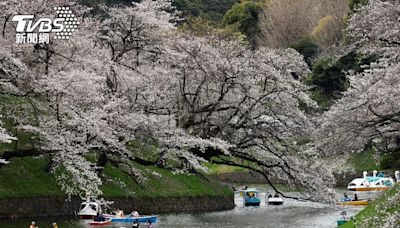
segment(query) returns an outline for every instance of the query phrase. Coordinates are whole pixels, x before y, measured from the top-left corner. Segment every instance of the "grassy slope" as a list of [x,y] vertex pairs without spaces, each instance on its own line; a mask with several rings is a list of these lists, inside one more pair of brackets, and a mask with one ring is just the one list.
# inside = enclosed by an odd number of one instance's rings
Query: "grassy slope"
[[369,149],[359,153],[355,153],[351,155],[347,162],[349,164],[354,168],[357,173],[362,173],[360,172],[365,171],[380,170],[380,166],[376,164],[374,156],[374,151],[373,149]]
[[44,158],[39,158],[27,157],[25,158],[18,158],[12,159],[12,163],[5,165],[0,168],[0,198],[30,197],[33,196],[62,196],[63,194],[57,184],[54,176],[45,172],[46,165],[48,164],[49,160]]
[[[142,198],[151,197],[166,197],[224,195],[231,195],[232,193],[227,187],[223,187],[215,183],[210,183],[195,175],[175,175],[167,170],[154,167],[146,167],[135,164],[136,168],[142,170],[147,178],[147,181],[140,184],[133,181],[133,179],[116,167],[109,165],[104,169],[103,178],[104,183],[102,188],[104,197],[123,197],[130,196]],[[57,185],[55,177],[51,174],[44,171],[50,159],[42,157],[27,157],[23,158],[13,158],[10,164],[0,167],[0,198],[13,198],[43,196],[63,196],[60,187]],[[162,175],[160,177],[151,173],[154,171]]]
[[19,139],[8,144],[0,143],[0,155],[4,151],[9,151],[21,149],[28,149],[32,148],[32,144],[36,139],[33,134],[29,134],[16,130],[13,125],[11,120],[4,117],[11,115],[11,114],[7,113],[12,110],[13,115],[26,116],[34,124],[34,118],[33,111],[30,104],[26,98],[22,98],[11,96],[4,95],[0,95],[0,115],[2,115],[1,121],[3,122],[2,127],[8,130],[11,135],[16,137]]
[[[107,164],[103,172],[103,183],[102,190],[105,197],[124,197],[128,196],[141,197],[167,197],[217,195],[232,194],[229,189],[216,183],[210,183],[202,178],[198,175],[175,175],[171,172],[167,170],[154,167],[146,167],[133,163],[132,165],[143,172],[148,181],[141,183],[137,183],[130,177],[120,169]],[[40,158],[26,157],[24,158],[12,158],[10,164],[0,167],[0,198],[26,197],[43,196],[62,196],[63,194],[53,175],[44,171],[49,162],[49,158]],[[0,155],[5,151],[11,151],[32,148],[32,143],[36,140],[34,135],[16,131],[11,121],[5,118],[7,111],[12,109],[15,115],[28,115],[33,124],[34,118],[32,107],[26,98],[13,97],[13,96],[0,95],[0,114],[3,114],[3,126],[11,132],[13,136],[17,136],[19,140],[9,144],[0,144]],[[155,160],[157,148],[152,142],[143,143],[139,142],[132,142],[129,146],[133,154],[136,154],[142,158],[151,161]],[[95,163],[94,157],[88,156],[87,159]],[[161,178],[157,175],[151,174],[154,172],[161,174]]]
[[[395,187],[388,191],[383,195],[376,199],[360,212],[355,216],[354,221],[347,222],[347,223],[339,227],[342,228],[356,228],[355,224],[360,223],[363,221],[367,218],[378,217],[385,217],[384,213],[388,211],[391,212],[395,211],[400,212],[400,203],[399,203],[393,207],[391,207],[384,211],[380,210],[379,208],[387,202],[387,199],[395,194],[400,194],[400,184],[397,184]],[[369,227],[374,227],[374,225],[369,225],[371,226],[366,226]]]
[[[229,195],[233,194],[228,187],[223,187],[217,183],[209,182],[198,175],[194,175],[174,174],[168,170],[163,169],[151,166],[146,167],[141,165],[135,164],[134,167],[143,171],[147,179],[145,183],[141,184],[134,182],[133,179],[119,169],[108,164],[103,171],[105,177],[104,180],[103,193],[107,196],[131,196],[148,198],[146,197],[171,197],[194,196],[202,196],[206,195],[210,196],[225,195]],[[122,182],[125,184],[118,184]]]
[[232,166],[227,165],[223,165],[210,163],[206,163],[205,166],[209,169],[211,173],[215,174],[222,173],[237,172],[246,171],[246,169],[244,168]]

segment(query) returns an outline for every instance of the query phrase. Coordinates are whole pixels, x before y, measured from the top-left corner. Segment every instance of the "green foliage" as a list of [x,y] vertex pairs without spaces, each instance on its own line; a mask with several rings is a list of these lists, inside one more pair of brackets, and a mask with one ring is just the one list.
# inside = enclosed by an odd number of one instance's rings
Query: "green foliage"
[[206,163],[205,165],[212,173],[216,173],[216,174],[220,173],[237,172],[241,172],[247,170],[244,168],[238,167],[226,165],[223,165],[211,163]]
[[321,60],[314,64],[312,68],[312,72],[310,76],[307,80],[307,82],[315,87],[316,95],[324,97],[328,100],[338,98],[338,93],[346,90],[347,86],[347,80],[345,75],[342,71],[340,65],[329,59],[324,59],[326,60]]
[[347,55],[342,57],[336,61],[329,59],[324,59],[317,62],[312,66],[312,71],[306,80],[306,84],[313,86],[313,99],[317,101],[321,107],[328,108],[334,100],[340,98],[341,92],[346,91],[349,85],[346,77],[346,73],[351,71],[355,73],[359,73],[365,71],[363,67],[368,66],[371,62],[375,61],[376,57],[374,56],[365,56],[352,52]]
[[365,150],[360,153],[355,153],[351,155],[347,162],[348,163],[354,168],[357,173],[359,173],[363,171],[369,171],[382,169],[376,163],[374,156],[375,152],[376,153],[375,149],[370,147],[371,148],[366,148]]
[[243,1],[245,2],[236,3],[231,9],[227,11],[223,18],[223,23],[228,26],[237,26],[238,30],[242,33],[246,35],[250,40],[254,38],[254,36],[258,34],[260,30],[258,26],[258,16],[262,9],[262,7],[260,3],[249,1]]
[[185,17],[202,17],[206,19],[214,22],[218,22],[222,21],[225,12],[229,10],[238,0],[175,0],[173,3],[177,9],[183,12]]
[[314,28],[311,33],[311,36],[316,43],[321,46],[328,47],[332,45],[338,44],[341,40],[342,36],[341,35],[345,24],[342,18],[333,15],[330,15],[323,17]]
[[16,198],[21,197],[44,196],[64,196],[53,175],[45,171],[51,159],[43,157],[26,157],[22,158],[12,158],[10,164],[4,165],[0,167],[0,198]]
[[210,21],[203,17],[189,17],[186,22],[188,23],[184,23],[180,26],[178,28],[180,31],[184,31],[188,30],[190,31],[197,36],[205,36],[216,31],[216,29],[212,23]]
[[102,190],[105,196],[111,197],[132,196],[142,198],[173,197],[196,196],[214,196],[227,194],[230,195],[232,194],[229,188],[223,187],[216,183],[211,183],[196,175],[174,174],[170,171],[152,166],[143,166],[136,163],[131,163],[134,167],[142,171],[145,175],[146,181],[142,183],[135,182],[133,178],[118,168],[109,164],[106,165],[103,171],[103,175],[104,185],[102,186]]
[[[204,196],[231,195],[232,193],[229,188],[220,185],[212,182],[211,183],[197,175],[173,174],[171,171],[151,166],[143,166],[136,163],[131,163],[135,168],[140,170],[145,174],[147,181],[140,183],[135,182],[133,178],[120,169],[107,163],[102,173],[103,184],[102,188],[104,197],[124,197],[128,196],[139,197],[169,197],[192,196]],[[55,196],[66,197],[57,183],[55,176],[51,173],[45,172],[50,160],[48,157],[26,157],[22,158],[12,158],[10,164],[4,165],[0,167],[0,198],[12,198],[29,197],[48,196],[53,197]],[[154,174],[153,172],[161,173],[161,177]],[[61,168],[57,172],[63,172]]]
[[397,149],[397,150],[385,152],[381,157],[381,159],[380,164],[382,169],[399,169],[400,167],[400,149]]
[[[36,121],[35,118],[35,112],[27,98],[8,95],[0,95],[0,113],[3,117],[1,120],[3,123],[2,127],[3,127],[13,136],[19,138],[11,143],[0,143],[0,154],[5,151],[21,150],[26,149],[31,149],[37,141],[37,137],[33,134],[22,131],[15,128],[16,123],[14,123],[12,119],[4,117],[8,116],[22,116],[30,121],[34,126]],[[12,114],[8,113],[12,110]]]
[[155,162],[158,158],[159,154],[157,144],[156,142],[148,140],[149,139],[145,139],[138,141],[140,140],[130,141],[127,145],[127,149],[129,149],[134,157],[139,157],[145,160]]
[[380,164],[382,169],[390,169],[392,166],[393,160],[394,162],[394,158],[391,153],[386,153],[382,155],[381,158]]
[[303,55],[305,60],[310,67],[311,65],[311,61],[313,57],[317,54],[318,50],[319,47],[309,38],[303,38],[289,45],[289,47],[294,49],[298,51],[299,53]]
[[349,7],[351,11],[352,12],[353,12],[359,7],[363,5],[366,5],[368,2],[368,0],[349,0]]
[[391,167],[393,169],[400,169],[400,149],[398,149],[394,151],[393,150],[392,155],[393,159]]

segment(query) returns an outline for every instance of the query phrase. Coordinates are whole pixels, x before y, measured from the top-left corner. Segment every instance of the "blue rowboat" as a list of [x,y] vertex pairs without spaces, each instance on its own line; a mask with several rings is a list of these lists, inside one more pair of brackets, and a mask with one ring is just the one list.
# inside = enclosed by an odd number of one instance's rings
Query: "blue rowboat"
[[337,226],[340,226],[345,224],[346,222],[347,224],[347,220],[341,219],[339,220],[337,220]]
[[111,217],[110,220],[111,222],[116,223],[132,223],[136,222],[141,223],[145,223],[149,221],[152,223],[156,223],[157,219],[157,216],[155,215],[151,216],[147,216],[135,217]]
[[247,206],[259,206],[261,201],[260,200],[259,195],[259,191],[255,189],[248,189],[244,191],[244,205]]

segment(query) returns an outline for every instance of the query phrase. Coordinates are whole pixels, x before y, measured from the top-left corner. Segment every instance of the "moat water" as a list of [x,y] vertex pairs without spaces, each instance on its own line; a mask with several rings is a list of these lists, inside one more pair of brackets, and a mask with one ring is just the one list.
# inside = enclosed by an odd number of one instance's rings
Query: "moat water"
[[[345,210],[349,216],[353,216],[364,207],[357,206],[341,206],[324,204],[312,202],[302,202],[290,199],[285,199],[284,205],[275,206],[265,204],[265,194],[261,194],[262,204],[258,207],[244,207],[242,197],[235,195],[235,201],[236,207],[231,210],[219,212],[192,214],[179,214],[159,215],[157,224],[153,224],[153,228],[240,228],[244,227],[255,228],[276,228],[280,227],[285,228],[305,228],[316,227],[321,228],[336,227],[336,222],[340,217],[340,212]],[[75,217],[51,217],[49,218],[39,218],[35,219],[36,223],[39,228],[50,228],[53,222],[57,222],[60,228],[89,228],[88,221],[79,220]],[[0,220],[0,228],[20,228],[29,227],[31,219],[19,219],[15,220]],[[132,224],[125,224],[124,223],[101,227],[116,228],[131,228]],[[144,223],[140,227],[147,227]]]

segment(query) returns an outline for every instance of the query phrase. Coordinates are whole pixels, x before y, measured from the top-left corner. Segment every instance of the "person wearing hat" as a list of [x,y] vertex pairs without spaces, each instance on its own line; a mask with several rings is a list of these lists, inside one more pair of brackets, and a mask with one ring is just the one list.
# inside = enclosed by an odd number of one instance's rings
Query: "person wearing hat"
[[57,223],[54,223],[52,224],[53,228],[58,228],[58,227]]
[[134,210],[129,214],[129,217],[135,217],[135,218],[139,217],[139,215],[138,211]]
[[30,226],[28,227],[31,228],[39,228],[34,225],[36,224],[35,221],[32,221]]

